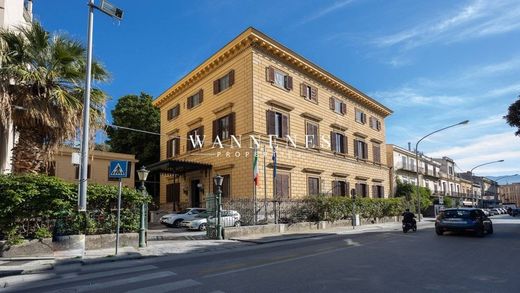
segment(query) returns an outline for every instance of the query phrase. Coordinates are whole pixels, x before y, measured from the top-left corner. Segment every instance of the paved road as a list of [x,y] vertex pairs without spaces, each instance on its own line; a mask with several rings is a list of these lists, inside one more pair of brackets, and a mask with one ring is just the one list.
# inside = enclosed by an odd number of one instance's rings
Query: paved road
[[493,218],[495,234],[482,238],[466,235],[454,235],[436,236],[432,228],[424,228],[415,233],[404,234],[398,231],[376,232],[353,235],[338,235],[302,240],[261,245],[208,256],[177,259],[166,257],[86,266],[64,273],[36,275],[32,278],[53,278],[48,280],[34,280],[25,282],[26,289],[12,288],[25,292],[215,292],[391,292],[519,292],[518,273],[520,269],[520,219],[502,215]]

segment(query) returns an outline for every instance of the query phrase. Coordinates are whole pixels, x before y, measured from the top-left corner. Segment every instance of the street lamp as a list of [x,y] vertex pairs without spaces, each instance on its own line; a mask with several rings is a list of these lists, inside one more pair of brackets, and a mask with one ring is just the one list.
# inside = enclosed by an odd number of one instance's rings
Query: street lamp
[[[146,246],[145,233],[145,225],[146,225],[145,221],[147,220],[146,213],[146,203],[144,200],[141,206],[140,224],[139,235],[139,247],[144,247]],[[146,169],[144,165],[136,172],[138,173],[139,181],[141,181],[141,184],[140,189],[143,196],[143,199],[146,199],[146,191],[145,182],[150,171]]]
[[[482,166],[483,166],[496,163],[504,162],[503,158],[502,160],[493,161],[481,164],[474,167],[470,170],[470,173],[472,184],[474,181],[473,171],[478,168]],[[478,205],[478,200],[476,195],[474,192],[473,187],[473,183],[472,186],[472,190],[474,202],[473,205],[474,206]],[[481,195],[482,193],[482,186],[479,182],[479,185],[481,189]]]
[[514,175],[509,175],[500,177],[494,180],[496,182],[498,181],[506,178],[518,176],[520,174],[512,174]]
[[463,125],[469,123],[469,119],[461,122],[445,127],[432,132],[423,137],[418,141],[417,141],[415,150],[416,158],[416,194],[418,199],[417,200],[417,210],[419,223],[421,220],[421,216],[420,207],[421,199],[419,193],[419,165],[418,152],[419,154],[418,147],[420,142],[426,138],[434,134],[439,132],[459,125]]
[[222,240],[221,221],[221,197],[222,191],[223,177],[217,174],[214,178],[214,183],[217,188],[216,205],[215,204],[217,211],[217,223],[216,227],[217,231],[217,238],[218,240]]

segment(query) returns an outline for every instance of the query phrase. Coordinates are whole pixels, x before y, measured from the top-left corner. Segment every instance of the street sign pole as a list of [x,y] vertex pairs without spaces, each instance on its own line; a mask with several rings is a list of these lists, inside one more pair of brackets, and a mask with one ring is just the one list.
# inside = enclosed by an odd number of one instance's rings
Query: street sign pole
[[116,240],[115,255],[118,255],[119,242],[120,236],[120,220],[121,200],[122,184],[122,180],[123,179],[119,178],[118,201],[117,206],[117,221]]

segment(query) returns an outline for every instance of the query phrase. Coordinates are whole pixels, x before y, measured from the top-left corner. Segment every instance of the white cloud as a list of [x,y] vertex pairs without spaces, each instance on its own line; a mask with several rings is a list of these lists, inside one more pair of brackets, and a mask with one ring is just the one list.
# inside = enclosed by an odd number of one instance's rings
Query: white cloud
[[501,163],[492,164],[478,168],[474,173],[483,175],[504,174],[514,172],[518,173],[520,170],[520,138],[515,136],[512,131],[500,133],[484,135],[471,140],[464,145],[446,148],[427,154],[428,156],[437,157],[447,156],[453,159],[462,170],[469,170],[478,165],[484,163],[503,159],[505,161]]
[[338,1],[334,3],[331,5],[319,10],[316,12],[304,18],[298,25],[302,25],[320,18],[339,9],[340,9],[353,2],[353,0],[344,0],[342,1]]
[[436,95],[423,94],[420,90],[405,86],[399,89],[391,91],[382,91],[369,94],[377,99],[383,99],[385,103],[389,104],[391,106],[453,106],[463,104],[468,99],[462,96]]
[[511,0],[497,1],[487,1],[477,0],[468,5],[461,8],[449,17],[437,19],[426,24],[422,23],[413,28],[404,30],[390,35],[377,38],[373,42],[376,46],[383,47],[402,45],[404,49],[409,49],[431,43],[438,42],[442,42],[447,43],[509,32],[520,29],[520,23],[518,19],[520,16],[520,8],[518,1]]

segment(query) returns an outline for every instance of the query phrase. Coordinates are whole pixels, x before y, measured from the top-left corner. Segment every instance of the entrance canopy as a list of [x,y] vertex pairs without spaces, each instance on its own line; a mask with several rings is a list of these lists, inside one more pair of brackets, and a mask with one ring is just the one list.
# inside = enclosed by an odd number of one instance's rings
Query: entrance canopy
[[162,174],[182,174],[193,171],[202,170],[207,170],[212,168],[212,165],[208,164],[187,161],[181,160],[173,160],[169,159],[165,160],[146,166],[152,172],[159,172]]

